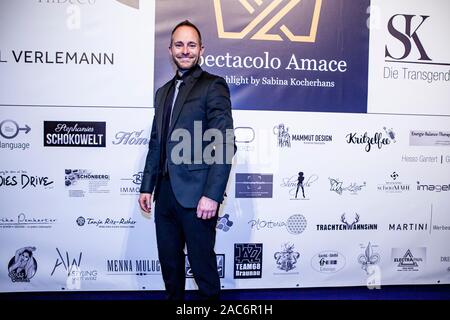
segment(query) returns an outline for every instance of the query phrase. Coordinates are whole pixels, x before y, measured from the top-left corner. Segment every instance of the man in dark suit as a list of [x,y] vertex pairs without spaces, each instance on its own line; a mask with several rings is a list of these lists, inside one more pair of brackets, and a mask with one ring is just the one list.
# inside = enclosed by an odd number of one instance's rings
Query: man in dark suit
[[184,248],[186,244],[190,265],[199,290],[200,297],[206,299],[218,299],[220,292],[220,282],[214,248],[219,204],[223,201],[225,190],[230,172],[232,158],[236,150],[235,146],[229,89],[224,78],[204,72],[198,64],[204,49],[202,45],[201,35],[196,26],[186,20],[178,24],[172,31],[169,52],[177,68],[175,77],[157,90],[155,97],[155,110],[149,146],[140,192],[139,205],[146,213],[150,212],[152,198],[156,202],[155,218],[158,253],[168,299],[183,300],[185,287],[185,261]]

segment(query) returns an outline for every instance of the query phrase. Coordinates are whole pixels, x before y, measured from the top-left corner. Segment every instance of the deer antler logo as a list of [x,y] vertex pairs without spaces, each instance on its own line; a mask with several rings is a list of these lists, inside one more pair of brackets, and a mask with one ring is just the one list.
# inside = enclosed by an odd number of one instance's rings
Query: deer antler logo
[[352,223],[348,223],[348,222],[345,216],[346,214],[347,213],[343,213],[341,216],[341,221],[346,225],[348,229],[353,229],[354,225],[360,220],[360,216],[356,213],[355,212],[355,217]]

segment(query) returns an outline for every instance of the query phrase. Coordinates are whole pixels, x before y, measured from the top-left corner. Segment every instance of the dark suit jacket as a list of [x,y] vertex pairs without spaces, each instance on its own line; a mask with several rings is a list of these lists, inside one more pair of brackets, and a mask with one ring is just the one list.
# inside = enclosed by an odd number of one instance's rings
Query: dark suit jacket
[[[168,171],[172,188],[176,198],[181,205],[186,208],[196,208],[200,197],[205,196],[218,202],[222,202],[231,167],[231,160],[236,150],[234,140],[233,123],[229,90],[227,83],[223,78],[210,74],[197,66],[186,78],[184,87],[180,91],[173,109],[168,141],[167,146]],[[163,119],[163,111],[168,92],[173,81],[173,79],[157,90],[155,97],[155,115],[153,121],[149,147],[140,192],[145,193],[153,193],[154,201],[158,194],[158,183],[162,123]],[[215,151],[211,156],[211,141],[203,141],[202,137],[207,129],[217,129],[221,134],[223,139],[213,139]],[[173,150],[184,157],[181,164],[175,162],[171,155]],[[217,150],[222,150],[221,163],[211,163],[212,158],[221,154]],[[174,136],[178,136],[178,140],[173,141]],[[186,146],[180,154],[181,146]],[[193,134],[196,126],[197,132]],[[202,156],[205,151],[206,158]]]

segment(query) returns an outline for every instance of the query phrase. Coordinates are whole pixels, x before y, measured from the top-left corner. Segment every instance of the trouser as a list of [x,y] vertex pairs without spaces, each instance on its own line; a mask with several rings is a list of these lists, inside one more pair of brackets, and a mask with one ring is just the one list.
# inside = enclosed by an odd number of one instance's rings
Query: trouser
[[217,213],[214,218],[204,220],[196,216],[196,208],[184,208],[176,201],[168,176],[160,179],[160,186],[156,201],[155,214],[156,233],[159,259],[168,300],[184,300],[185,284],[185,259],[184,248],[186,244],[189,261],[193,275],[199,289],[200,299],[218,299],[220,292],[220,280],[217,268],[216,255],[214,251],[216,231]]

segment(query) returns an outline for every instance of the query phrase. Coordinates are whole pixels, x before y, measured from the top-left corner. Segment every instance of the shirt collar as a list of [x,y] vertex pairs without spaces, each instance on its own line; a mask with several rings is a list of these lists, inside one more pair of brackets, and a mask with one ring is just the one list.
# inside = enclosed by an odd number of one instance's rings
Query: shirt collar
[[[195,70],[196,70],[198,65],[195,66],[185,71],[181,71],[177,70],[175,75],[174,80],[180,80],[184,81],[190,76],[191,76],[194,71]],[[180,73],[182,73],[181,77],[180,74]]]

